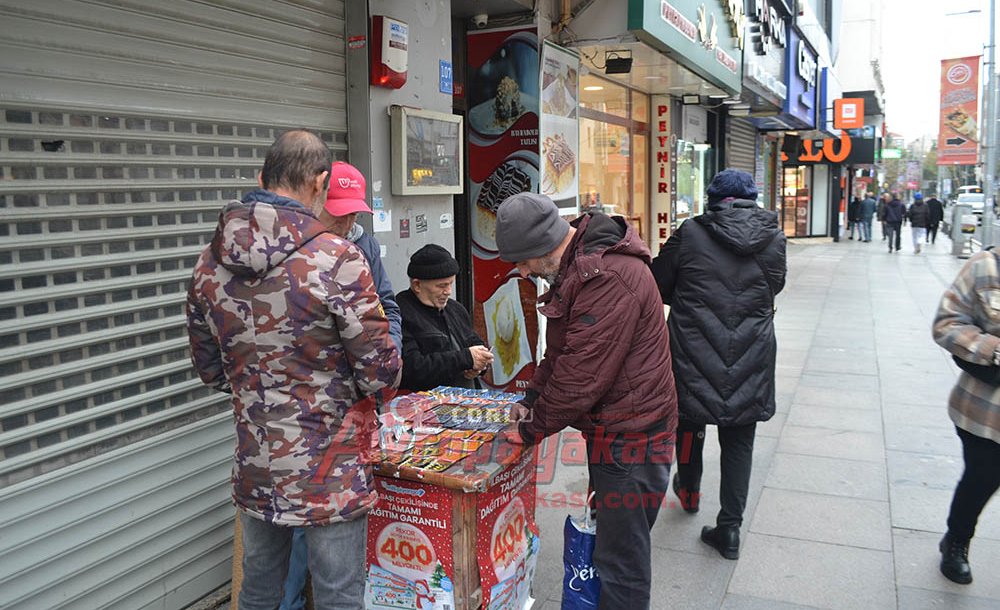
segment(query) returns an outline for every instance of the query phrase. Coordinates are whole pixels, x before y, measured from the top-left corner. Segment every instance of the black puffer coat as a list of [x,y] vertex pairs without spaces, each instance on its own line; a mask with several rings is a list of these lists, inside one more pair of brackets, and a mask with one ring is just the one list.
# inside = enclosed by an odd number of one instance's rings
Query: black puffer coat
[[769,419],[775,412],[774,384],[776,345],[773,322],[773,298],[784,286],[786,241],[774,213],[761,209],[753,201],[729,200],[711,206],[708,212],[682,224],[662,248],[652,266],[664,303],[671,305],[668,321],[672,359],[680,417],[696,423],[736,426]]

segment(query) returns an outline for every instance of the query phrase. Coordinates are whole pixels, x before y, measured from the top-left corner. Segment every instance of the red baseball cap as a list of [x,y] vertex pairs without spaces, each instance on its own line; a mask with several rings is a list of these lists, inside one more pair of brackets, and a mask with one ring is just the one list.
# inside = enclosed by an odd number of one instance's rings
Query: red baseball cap
[[344,216],[354,213],[373,213],[366,201],[366,182],[364,177],[358,169],[346,162],[339,161],[332,163],[328,193],[324,208],[331,216]]

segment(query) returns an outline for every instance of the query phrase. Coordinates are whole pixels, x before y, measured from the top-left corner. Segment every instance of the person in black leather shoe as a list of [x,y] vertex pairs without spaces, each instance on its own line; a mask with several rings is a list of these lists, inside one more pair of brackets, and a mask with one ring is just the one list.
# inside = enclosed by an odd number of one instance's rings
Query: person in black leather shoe
[[997,381],[1000,370],[1000,288],[1000,257],[995,252],[983,251],[972,256],[958,274],[952,285],[943,295],[933,326],[933,338],[940,345],[962,361],[980,366],[963,369],[949,398],[949,413],[963,446],[964,471],[954,493],[947,521],[947,533],[938,546],[942,555],[940,570],[948,579],[960,584],[972,583],[972,575],[968,559],[969,547],[981,512],[1000,486],[1000,404],[996,398],[1000,385]]
[[752,175],[728,168],[715,176],[707,189],[708,211],[682,224],[670,237],[651,266],[664,303],[671,305],[668,322],[679,413],[676,442],[677,472],[672,485],[685,511],[693,513],[698,511],[705,429],[708,424],[717,426],[721,455],[720,509],[715,528],[706,527],[701,538],[729,560],[739,557],[739,532],[748,495],[756,423],[770,419],[775,411],[775,367],[774,298],[784,288],[786,269],[786,240],[774,213],[761,208],[756,204],[757,190]]

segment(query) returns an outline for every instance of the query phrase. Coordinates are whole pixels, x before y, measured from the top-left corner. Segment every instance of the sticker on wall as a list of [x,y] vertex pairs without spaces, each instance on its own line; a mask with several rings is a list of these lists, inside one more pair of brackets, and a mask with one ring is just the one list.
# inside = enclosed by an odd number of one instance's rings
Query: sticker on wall
[[390,232],[392,229],[392,223],[391,210],[383,210],[376,210],[373,215],[373,228],[374,232]]
[[372,189],[374,193],[377,193],[381,191],[382,187],[382,182],[381,180],[377,180],[372,182]]
[[399,238],[408,238],[410,235],[410,219],[406,218],[401,218],[399,221]]
[[449,213],[445,213],[440,215],[439,222],[439,228],[444,229],[452,228],[454,225],[454,219],[452,214]]
[[384,203],[382,197],[372,197],[372,210],[380,210],[384,209]]
[[416,233],[422,233],[428,231],[428,226],[427,219],[425,214],[419,214],[415,216],[415,229]]

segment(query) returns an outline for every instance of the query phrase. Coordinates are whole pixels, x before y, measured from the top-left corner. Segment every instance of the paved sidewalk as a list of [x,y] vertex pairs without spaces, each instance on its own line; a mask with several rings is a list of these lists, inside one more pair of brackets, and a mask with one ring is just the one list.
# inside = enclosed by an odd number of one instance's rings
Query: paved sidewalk
[[[950,240],[944,236],[918,256],[912,252],[909,230],[904,228],[902,252],[889,255],[876,226],[874,241],[789,245],[789,280],[778,300],[776,324],[778,334],[777,415],[759,427],[750,496],[743,529],[740,561],[727,561],[697,539],[702,526],[713,524],[718,507],[718,447],[713,433],[707,441],[702,510],[692,516],[675,505],[662,511],[653,532],[654,556],[653,608],[906,608],[1000,608],[1000,501],[994,501],[983,514],[970,554],[975,583],[965,586],[955,585],[939,574],[937,544],[943,532],[952,491],[962,471],[960,444],[947,415],[946,401],[958,371],[929,335],[939,298],[963,263],[950,255]],[[578,434],[563,433],[554,460],[554,480],[540,483],[537,516],[543,542],[534,587],[540,609],[557,610],[561,596],[563,521],[567,512],[581,510],[561,505],[562,497],[585,492],[587,481]]]

